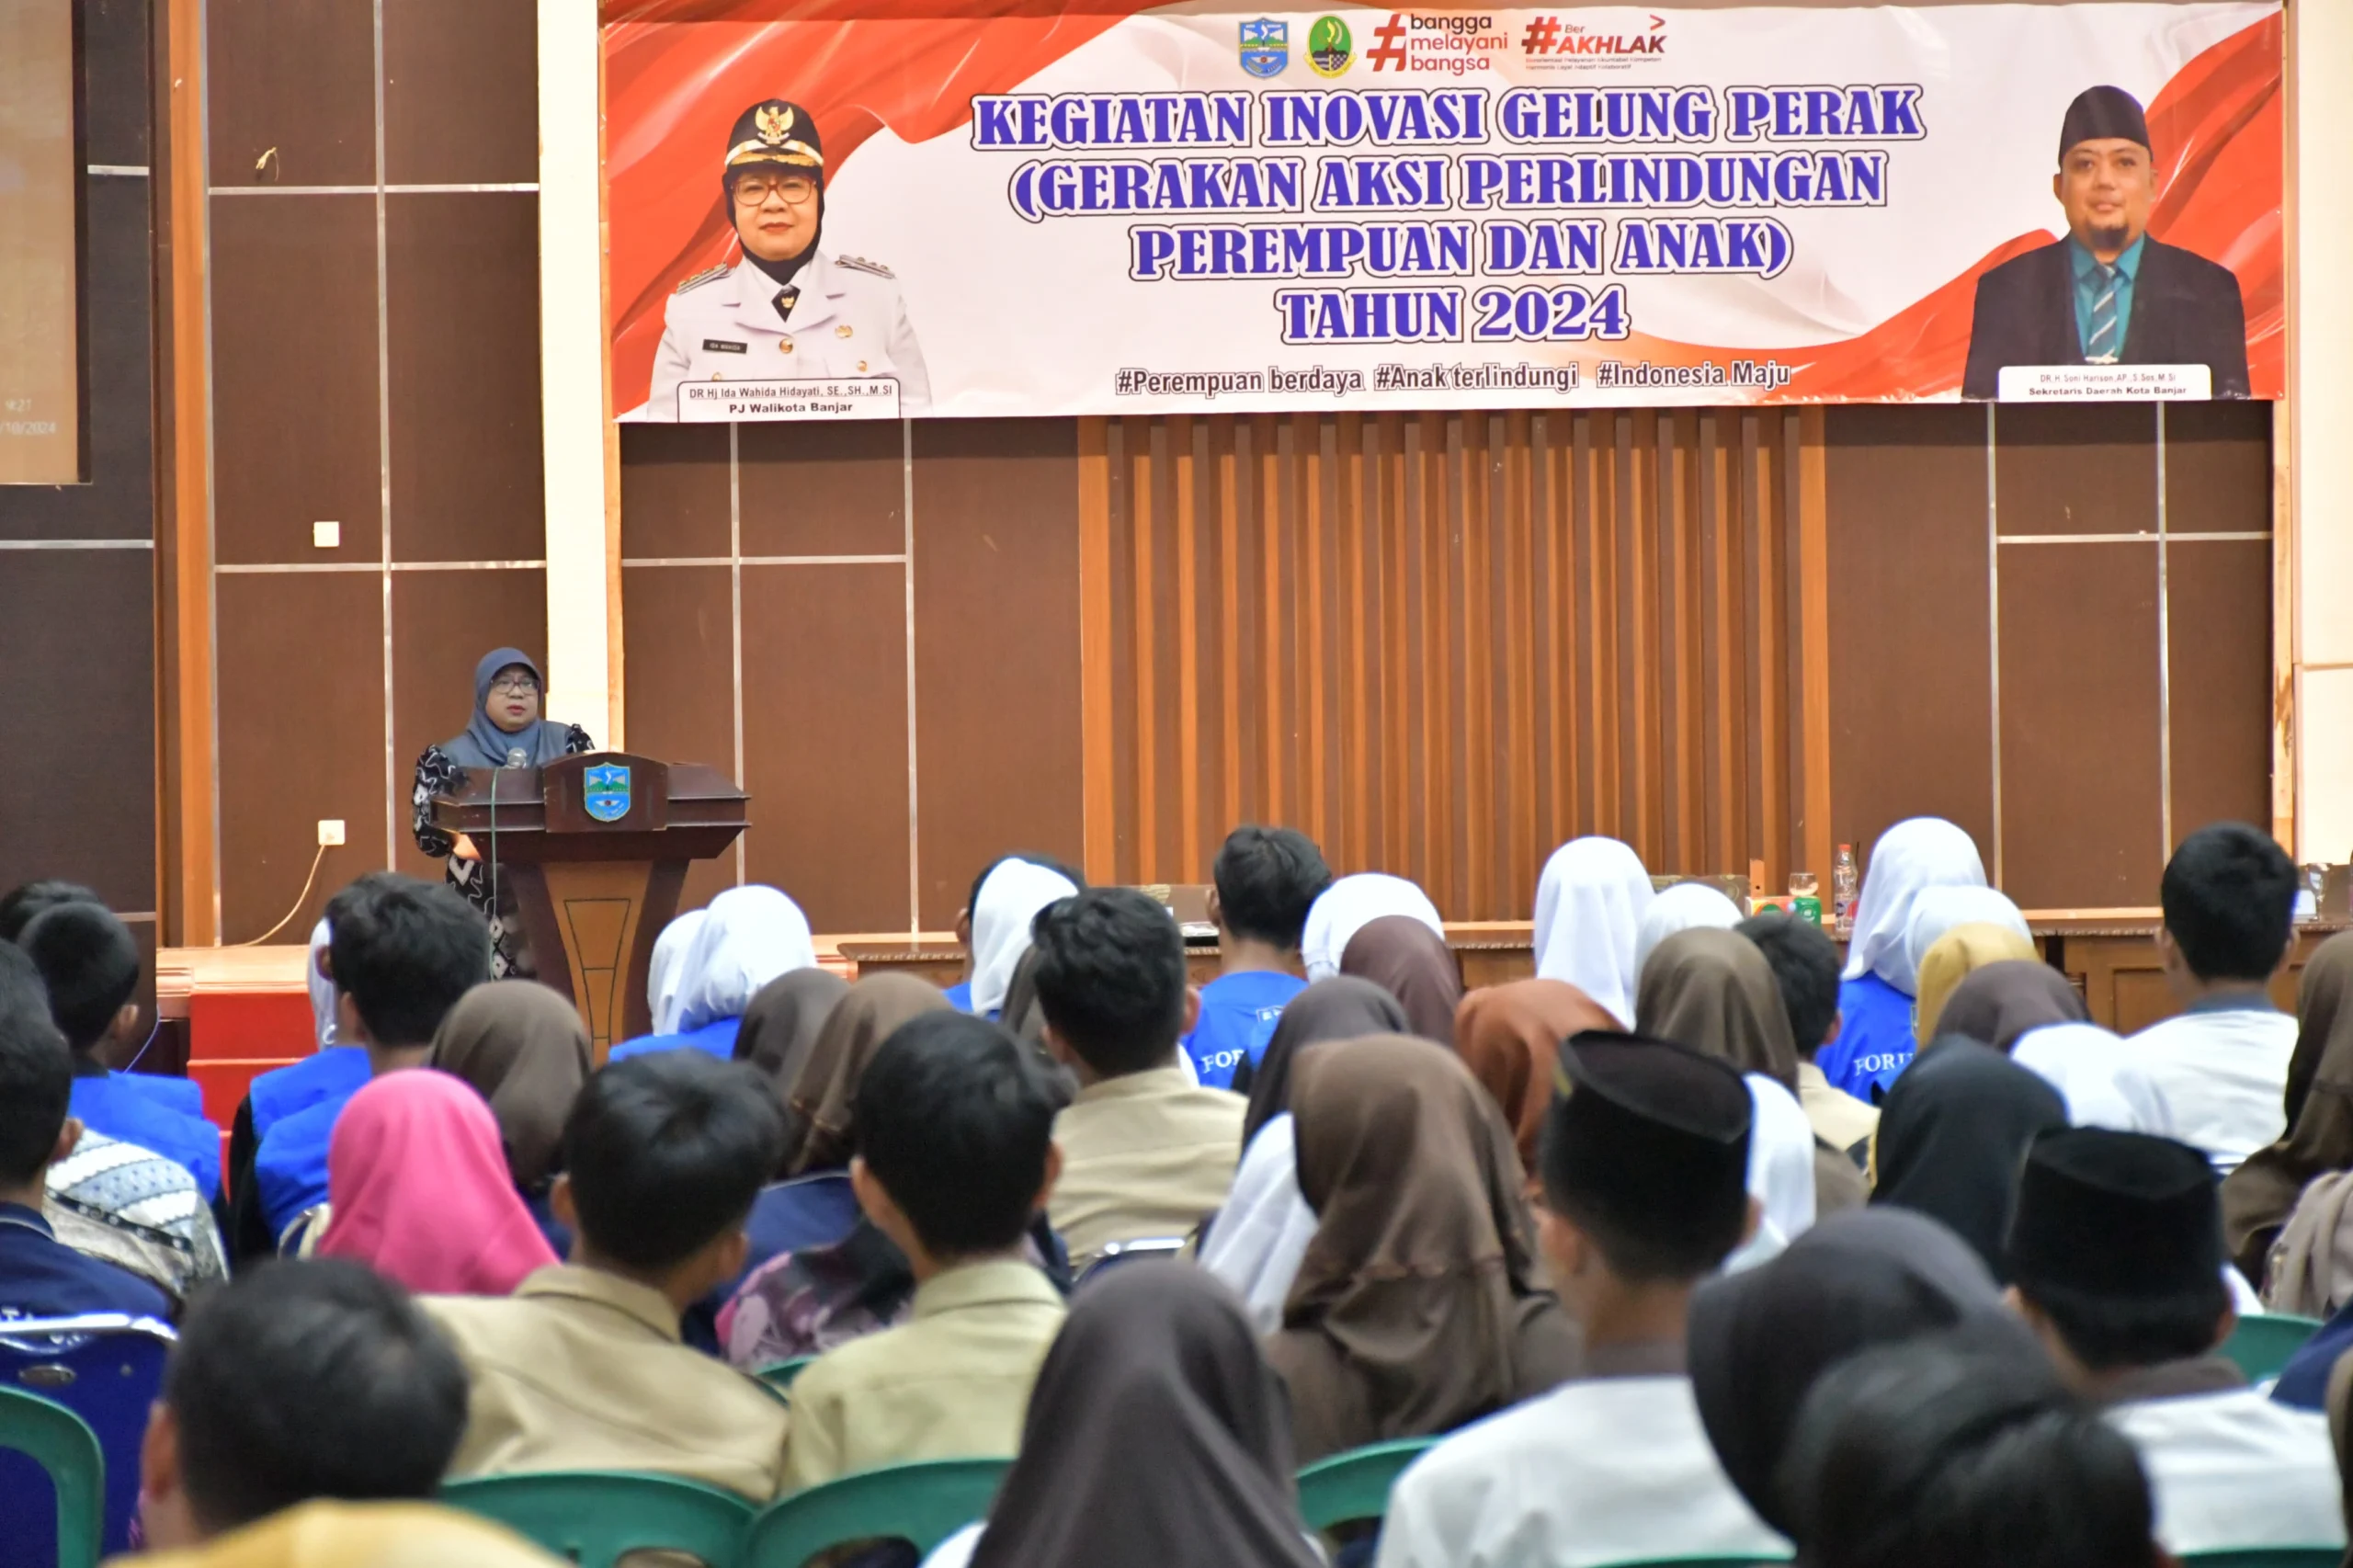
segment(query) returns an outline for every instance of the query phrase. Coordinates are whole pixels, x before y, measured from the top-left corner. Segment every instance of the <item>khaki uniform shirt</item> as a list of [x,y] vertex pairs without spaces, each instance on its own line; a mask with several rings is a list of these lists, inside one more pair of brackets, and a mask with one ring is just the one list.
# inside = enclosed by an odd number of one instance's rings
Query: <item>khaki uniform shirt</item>
[[536,1270],[508,1298],[429,1297],[422,1304],[454,1342],[472,1376],[468,1425],[449,1473],[453,1477],[573,1469],[607,1469],[654,1472],[701,1482],[764,1505],[781,1490],[788,1417],[784,1404],[758,1381],[682,1345],[675,1309],[657,1290],[601,1271],[563,1265]]
[[1187,1235],[1224,1203],[1238,1163],[1245,1098],[1227,1091],[1199,1086],[1179,1067],[1170,1066],[1104,1081],[1082,1089],[1057,1119],[1054,1134],[1064,1162],[1050,1204],[1050,1219],[1063,1239],[1074,1265],[1096,1255],[1112,1242]]
[[1868,1142],[1877,1130],[1881,1110],[1832,1085],[1822,1069],[1812,1062],[1798,1063],[1798,1098],[1817,1138],[1845,1154]]
[[1026,1261],[999,1260],[950,1268],[924,1282],[914,1294],[910,1319],[899,1326],[849,1342],[824,1354],[801,1373],[791,1389],[793,1424],[785,1460],[785,1488],[790,1492],[881,1465],[935,1459],[1013,1456],[1017,1450],[1029,1397],[1045,1354],[1066,1316],[1063,1298],[1040,1270]]

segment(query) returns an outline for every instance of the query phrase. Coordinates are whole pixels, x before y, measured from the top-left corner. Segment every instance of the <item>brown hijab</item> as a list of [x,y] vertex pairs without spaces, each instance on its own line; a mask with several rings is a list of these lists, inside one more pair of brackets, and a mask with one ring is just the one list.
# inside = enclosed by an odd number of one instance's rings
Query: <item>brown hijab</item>
[[1403,1008],[1391,994],[1370,982],[1347,975],[1310,983],[1286,1006],[1250,1081],[1243,1132],[1245,1147],[1267,1123],[1289,1111],[1292,1064],[1300,1050],[1317,1041],[1407,1033],[1410,1026]]
[[488,1103],[499,1127],[506,1161],[517,1188],[529,1193],[541,1187],[555,1171],[564,1121],[592,1069],[589,1036],[575,1007],[556,992],[533,981],[505,980],[482,984],[468,991],[444,1018],[434,1038],[429,1064],[470,1084]]
[[1942,1037],[1958,1036],[1985,1044],[2006,1054],[2027,1032],[2054,1024],[2088,1021],[2088,1013],[2082,997],[2065,975],[2039,958],[1999,960],[1974,970],[1953,989],[1945,1003],[1934,1035],[1925,1035],[1924,1044]]
[[2286,1131],[2279,1141],[2255,1153],[2223,1180],[2222,1193],[2227,1244],[2243,1273],[2261,1290],[2272,1244],[2288,1221],[2305,1185],[2323,1173],[2353,1168],[2353,932],[2341,932],[2323,941],[2303,970],[2298,993],[2299,1035],[2290,1064],[2284,1103]]
[[1368,922],[1347,942],[1340,962],[1340,973],[1370,981],[1396,998],[1410,1020],[1410,1032],[1442,1045],[1453,1046],[1456,1010],[1463,995],[1460,966],[1446,940],[1418,918],[1390,915]]
[[1518,1152],[1525,1173],[1535,1172],[1539,1136],[1553,1095],[1553,1077],[1560,1042],[1584,1030],[1617,1030],[1617,1021],[1580,989],[1563,982],[1535,979],[1476,990],[1465,996],[1455,1017],[1456,1049],[1476,1080],[1494,1098],[1515,1131]]
[[801,969],[788,971],[767,983],[756,994],[743,1015],[733,1050],[733,1060],[748,1062],[768,1080],[787,1115],[790,1142],[797,1145],[806,1131],[790,1105],[790,1094],[803,1064],[809,1060],[824,1020],[850,989],[845,981],[823,969]]
[[1786,1009],[1770,966],[1756,945],[1732,929],[1695,928],[1677,933],[1659,944],[1644,965],[1638,992],[1636,1032],[1680,1043],[1728,1062],[1745,1073],[1759,1073],[1795,1093],[1797,1083],[1794,1040]]
[[1301,1192],[1319,1221],[1284,1306],[1283,1327],[1267,1341],[1268,1360],[1289,1384],[1300,1463],[1375,1441],[1438,1435],[1555,1385],[1578,1370],[1581,1341],[1538,1264],[1518,1161],[1500,1111],[1457,1058],[1415,1037],[1392,1036],[1320,1043],[1301,1052],[1292,1065],[1290,1096]]
[[922,1014],[949,1009],[942,992],[910,974],[884,972],[863,978],[852,985],[826,1017],[787,1097],[790,1111],[798,1123],[798,1144],[789,1140],[785,1161],[786,1175],[793,1176],[847,1166],[854,1145],[853,1107],[858,1082],[881,1044],[901,1025]]

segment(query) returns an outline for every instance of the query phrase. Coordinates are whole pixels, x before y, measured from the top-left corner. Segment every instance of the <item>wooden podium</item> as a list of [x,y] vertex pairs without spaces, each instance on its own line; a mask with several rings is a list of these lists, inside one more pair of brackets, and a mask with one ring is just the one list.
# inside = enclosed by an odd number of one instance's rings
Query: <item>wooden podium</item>
[[566,994],[584,1017],[598,1063],[615,1041],[649,1032],[648,970],[654,940],[676,913],[688,861],[716,857],[730,846],[745,826],[746,794],[712,768],[613,752],[596,752],[566,756],[541,768],[472,769],[459,793],[434,799],[431,820],[444,832],[467,834],[494,874],[502,903],[517,913],[540,982]]

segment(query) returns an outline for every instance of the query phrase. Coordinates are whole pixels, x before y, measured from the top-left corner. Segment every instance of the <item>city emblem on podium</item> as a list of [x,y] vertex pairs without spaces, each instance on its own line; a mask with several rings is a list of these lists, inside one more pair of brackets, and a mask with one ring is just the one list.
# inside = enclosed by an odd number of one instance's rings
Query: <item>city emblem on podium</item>
[[590,818],[604,823],[616,822],[627,814],[631,803],[631,770],[628,767],[608,765],[587,767],[583,774],[584,805]]
[[1288,64],[1288,21],[1260,18],[1239,22],[1239,61],[1245,73],[1257,78],[1270,78],[1281,74]]

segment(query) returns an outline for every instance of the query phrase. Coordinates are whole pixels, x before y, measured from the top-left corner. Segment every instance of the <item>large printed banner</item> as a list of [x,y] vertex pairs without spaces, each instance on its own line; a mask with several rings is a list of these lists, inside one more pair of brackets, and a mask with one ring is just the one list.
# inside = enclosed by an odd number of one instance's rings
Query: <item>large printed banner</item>
[[1847,9],[1235,9],[1071,0],[608,0],[604,29],[612,371],[622,418],[658,421],[1987,398],[2278,397],[2283,394],[2282,18],[2277,0]]

